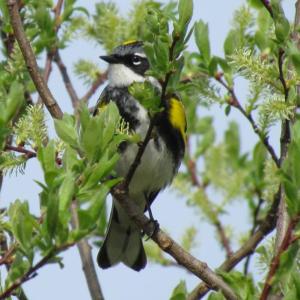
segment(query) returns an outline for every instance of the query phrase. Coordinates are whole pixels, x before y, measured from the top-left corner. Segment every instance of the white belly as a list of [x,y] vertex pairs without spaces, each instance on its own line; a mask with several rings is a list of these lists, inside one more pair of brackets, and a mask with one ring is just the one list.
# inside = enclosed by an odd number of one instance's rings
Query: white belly
[[[129,186],[129,197],[140,204],[144,208],[144,194],[158,191],[167,185],[170,184],[174,175],[174,163],[172,157],[163,139],[159,138],[159,147],[156,147],[154,139],[150,140],[144,152],[140,163],[136,170]],[[136,156],[138,149],[138,144],[129,144],[122,154],[116,169],[118,176],[125,177]],[[141,135],[143,141],[149,126],[149,120],[148,115],[144,108],[140,105],[139,110],[139,120],[144,120],[137,129],[136,127],[136,132]],[[143,198],[142,201],[139,199]]]

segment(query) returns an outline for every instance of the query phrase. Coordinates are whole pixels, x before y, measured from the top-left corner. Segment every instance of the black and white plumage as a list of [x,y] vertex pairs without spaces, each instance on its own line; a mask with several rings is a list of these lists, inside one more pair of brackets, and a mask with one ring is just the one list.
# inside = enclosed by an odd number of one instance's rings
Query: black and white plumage
[[[178,120],[185,123],[185,114],[181,103],[179,108],[176,98],[173,109],[170,103],[161,114],[159,119],[153,130],[153,136],[150,140],[143,154],[141,161],[136,170],[129,186],[129,198],[139,206],[142,212],[146,210],[146,203],[151,204],[159,191],[169,185],[177,171],[184,153],[185,140]],[[98,107],[110,101],[115,102],[123,119],[129,123],[130,128],[144,138],[149,127],[150,119],[148,112],[128,91],[128,87],[134,82],[141,82],[148,80],[159,88],[159,84],[155,79],[146,77],[145,72],[150,67],[140,41],[118,46],[110,56],[100,57],[109,63],[108,74],[109,83],[100,96]],[[141,231],[131,220],[119,204],[113,200],[113,206],[108,230],[105,239],[97,257],[98,265],[103,268],[107,268],[120,262],[137,271],[145,267],[146,263],[146,257],[141,238]],[[116,167],[117,176],[125,177],[136,156],[138,149],[138,144],[126,144],[120,147],[121,157]],[[171,115],[173,110],[179,110],[180,117]]]

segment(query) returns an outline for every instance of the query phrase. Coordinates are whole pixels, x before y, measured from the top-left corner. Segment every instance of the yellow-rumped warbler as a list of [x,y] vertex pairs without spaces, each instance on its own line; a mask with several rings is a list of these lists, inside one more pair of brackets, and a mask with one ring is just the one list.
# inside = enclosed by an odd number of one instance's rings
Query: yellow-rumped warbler
[[[171,183],[174,176],[177,172],[185,150],[185,142],[186,120],[184,108],[178,97],[174,96],[167,101],[163,110],[160,114],[153,130],[153,136],[149,142],[129,186],[129,198],[137,204],[143,212],[149,207],[159,192]],[[108,73],[108,84],[101,94],[97,107],[101,107],[110,101],[115,101],[121,116],[129,125],[130,129],[144,138],[149,127],[150,117],[146,109],[129,93],[128,88],[133,82],[143,82],[147,80],[161,90],[160,84],[155,78],[147,76],[145,72],[149,69],[149,62],[143,50],[143,43],[139,41],[131,41],[123,44],[114,49],[111,55],[100,57],[109,64]],[[97,257],[98,265],[102,268],[107,268],[120,262],[137,271],[145,267],[147,261],[142,242],[142,231],[130,219],[118,202],[113,200],[113,205],[108,229],[102,246]],[[125,177],[136,156],[139,146],[135,144],[123,143],[119,149],[121,156],[116,167],[117,176]]]

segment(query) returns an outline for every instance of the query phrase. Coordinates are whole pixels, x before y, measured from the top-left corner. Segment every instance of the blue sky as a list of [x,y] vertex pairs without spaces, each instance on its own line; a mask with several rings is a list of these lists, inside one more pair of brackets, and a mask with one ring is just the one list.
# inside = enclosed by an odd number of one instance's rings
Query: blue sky
[[[175,267],[164,268],[149,264],[144,271],[137,273],[121,265],[105,271],[97,269],[98,275],[106,300],[119,300],[123,299],[138,300],[168,299],[173,289],[182,279],[186,280],[187,285],[190,290],[198,283],[199,279],[183,270]],[[212,227],[204,223],[196,213],[185,205],[185,200],[177,197],[172,190],[168,189],[160,194],[153,206],[153,212],[160,224],[164,228],[176,239],[180,238],[186,227],[193,225],[199,230],[196,250],[192,253],[213,268],[218,266],[224,260],[224,254],[215,240],[215,234]],[[90,299],[88,290],[82,270],[77,248],[74,247],[63,254],[65,267],[61,269],[56,265],[48,265],[40,270],[35,278],[24,285],[25,290],[31,300],[70,299],[77,300]],[[212,52],[217,55],[222,55],[223,41],[229,29],[233,11],[245,2],[241,0],[194,0],[194,20],[202,19],[209,23]],[[38,213],[38,196],[39,188],[32,180],[42,178],[39,164],[31,159],[26,168],[26,176],[19,175],[5,178],[3,189],[0,196],[0,202],[3,207],[18,198],[29,201],[32,211]],[[73,41],[68,49],[62,51],[61,55],[70,71],[74,62],[81,58],[89,58],[104,69],[106,65],[101,63],[98,58],[104,52],[100,47],[84,40]],[[64,111],[72,112],[69,100],[56,67],[54,67],[49,84],[50,88],[58,100]],[[233,226],[239,232],[245,230],[248,224],[247,216],[243,212],[243,205],[234,205],[230,214],[224,217],[222,221]],[[223,110],[218,107],[214,107],[208,111],[201,111],[200,115],[214,115],[218,135],[220,136],[229,121],[233,119],[240,122],[244,120],[234,111],[229,118],[224,115]],[[257,140],[247,122],[242,122],[242,150],[249,150]],[[283,1],[288,17],[292,19],[295,1],[288,0]],[[122,13],[126,13],[130,7],[131,1],[118,0],[117,3]],[[86,88],[72,75],[78,95],[83,95]],[[80,0],[79,3],[90,11],[94,10],[95,1]],[[94,246],[93,253],[95,258],[98,250]],[[246,91],[242,88],[240,92],[242,96]],[[190,48],[195,50],[193,41]],[[274,136],[278,136],[278,132],[274,132]],[[95,100],[100,93],[96,93]],[[52,122],[48,115],[49,122]],[[41,62],[42,67],[45,62]]]

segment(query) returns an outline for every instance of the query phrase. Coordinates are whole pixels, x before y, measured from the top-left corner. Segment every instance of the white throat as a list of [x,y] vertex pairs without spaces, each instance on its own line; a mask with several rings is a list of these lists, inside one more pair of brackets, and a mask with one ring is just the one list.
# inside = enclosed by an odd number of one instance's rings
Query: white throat
[[119,87],[123,87],[131,85],[134,82],[144,82],[145,78],[142,76],[134,72],[129,68],[122,64],[110,64],[108,70],[108,79],[111,86]]

